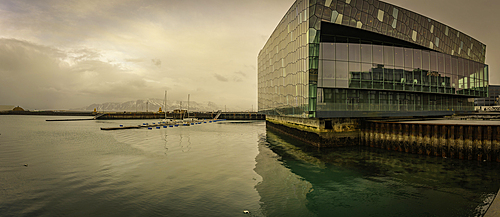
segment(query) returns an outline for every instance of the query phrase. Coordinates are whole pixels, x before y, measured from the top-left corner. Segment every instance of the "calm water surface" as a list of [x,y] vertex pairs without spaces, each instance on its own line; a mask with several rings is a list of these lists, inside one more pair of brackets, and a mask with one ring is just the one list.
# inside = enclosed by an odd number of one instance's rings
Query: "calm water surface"
[[[266,130],[265,122],[235,123],[230,122],[205,124],[184,127],[148,130],[136,129],[113,131],[101,131],[100,127],[141,124],[158,120],[132,120],[48,122],[44,120],[68,117],[21,116],[0,116],[0,216],[481,216],[489,206],[500,186],[499,164],[493,163],[481,163],[421,156],[359,147],[327,150],[318,150]],[[247,209],[251,214],[242,214]]]

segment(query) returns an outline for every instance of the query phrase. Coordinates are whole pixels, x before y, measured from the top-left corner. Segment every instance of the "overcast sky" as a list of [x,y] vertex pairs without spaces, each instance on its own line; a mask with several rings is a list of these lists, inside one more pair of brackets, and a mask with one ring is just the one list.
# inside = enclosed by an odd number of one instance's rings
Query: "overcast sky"
[[[152,98],[163,98],[164,90],[168,90],[168,100],[187,100],[187,94],[191,94],[191,100],[199,102],[211,101],[221,106],[238,107],[247,110],[257,105],[257,54],[294,0],[213,0],[183,1],[153,0],[129,1],[87,0],[83,1],[63,0],[0,0],[0,105],[18,105],[28,109],[66,109],[82,107],[95,103],[118,102]],[[500,53],[499,13],[500,1],[492,0],[387,0],[388,3],[394,4],[437,20],[469,35],[487,45],[486,63],[490,65],[490,74],[494,74],[498,68]],[[493,84],[500,84],[500,76],[491,75]]]

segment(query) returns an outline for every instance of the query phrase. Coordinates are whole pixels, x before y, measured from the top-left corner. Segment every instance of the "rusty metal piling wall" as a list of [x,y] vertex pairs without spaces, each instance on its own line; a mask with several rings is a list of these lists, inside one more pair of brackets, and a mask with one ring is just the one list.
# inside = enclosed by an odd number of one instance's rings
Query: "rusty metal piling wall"
[[466,125],[438,124],[413,123],[395,122],[368,121],[362,124],[362,129],[360,133],[360,141],[362,145],[389,150],[447,158],[453,158],[465,160],[490,161],[495,161],[500,162],[500,125]]

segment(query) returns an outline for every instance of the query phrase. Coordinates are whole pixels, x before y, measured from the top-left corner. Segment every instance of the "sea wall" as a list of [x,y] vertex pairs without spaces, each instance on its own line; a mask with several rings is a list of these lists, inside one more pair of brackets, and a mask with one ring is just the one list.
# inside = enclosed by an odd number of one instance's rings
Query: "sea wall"
[[360,133],[361,145],[409,153],[437,156],[445,158],[454,158],[466,160],[491,161],[495,161],[500,162],[500,125],[474,124],[469,124],[465,121],[461,124],[414,123],[396,122],[372,121],[365,121],[362,125],[362,129]]
[[472,121],[462,120],[451,121],[444,119],[434,121],[424,120],[420,121],[410,120],[400,121],[402,120],[386,121],[368,120],[352,118],[335,118],[323,119],[288,117],[267,115],[266,120],[268,128],[279,132],[317,147],[336,147],[361,145],[395,151],[448,158],[483,161],[495,161],[500,162],[500,122],[490,121]]

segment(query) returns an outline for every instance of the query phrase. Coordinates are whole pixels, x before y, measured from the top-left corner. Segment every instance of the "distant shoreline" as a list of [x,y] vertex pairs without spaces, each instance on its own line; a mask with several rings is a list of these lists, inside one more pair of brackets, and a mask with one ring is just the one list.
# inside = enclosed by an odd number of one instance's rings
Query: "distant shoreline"
[[[154,119],[165,118],[165,112],[98,112],[98,113],[91,111],[1,111],[0,115],[30,115],[53,116],[96,116],[97,114],[97,119],[105,120],[114,119]],[[265,114],[259,114],[256,112],[222,112],[220,119],[237,120],[265,120]],[[214,118],[217,114],[217,112],[189,112],[189,117],[206,119],[210,119]],[[172,118],[176,119],[181,118],[180,113],[171,113],[167,112],[167,118]]]
[[39,115],[58,116],[94,116],[95,114],[94,112],[90,111],[0,111],[0,115]]

